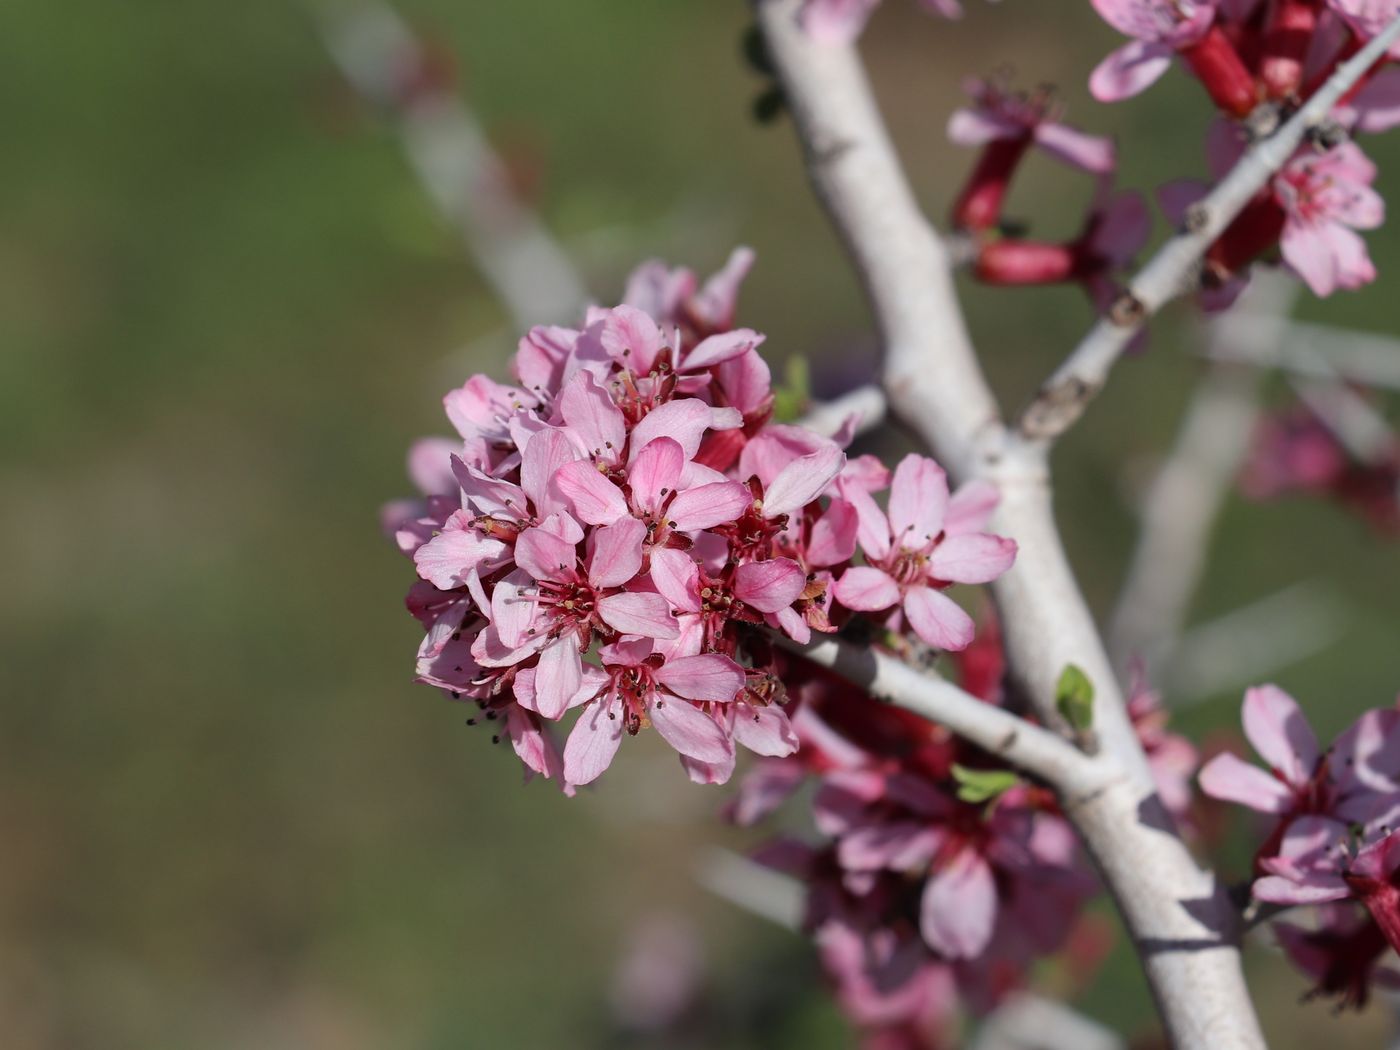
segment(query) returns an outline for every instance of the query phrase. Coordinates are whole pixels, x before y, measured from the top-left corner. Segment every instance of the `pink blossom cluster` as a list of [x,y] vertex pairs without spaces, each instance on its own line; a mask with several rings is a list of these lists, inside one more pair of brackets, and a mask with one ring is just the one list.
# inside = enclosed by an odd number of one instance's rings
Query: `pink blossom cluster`
[[[787,756],[798,746],[773,667],[771,633],[806,643],[814,631],[832,631],[858,611],[890,632],[910,631],[930,647],[953,651],[973,640],[973,622],[944,591],[954,583],[986,583],[1011,566],[1015,543],[982,531],[995,494],[977,486],[950,495],[945,474],[931,459],[910,455],[892,473],[871,456],[846,461],[853,419],[833,441],[798,426],[774,423],[770,371],[758,352],[764,336],[732,325],[739,286],[753,259],[740,249],[721,272],[702,284],[689,272],[650,262],[634,273],[622,306],[590,309],[581,328],[535,327],[520,341],[511,385],[477,374],[443,400],[458,439],[421,441],[410,453],[410,472],[426,498],[385,511],[388,529],[419,572],[407,604],[427,632],[418,652],[418,679],[480,706],[480,720],[498,723],[529,771],[559,780],[567,791],[596,779],[612,762],[624,736],[654,727],[697,782],[722,783],[732,774],[738,745],[764,756]],[[571,711],[574,720],[560,749],[554,730]],[[889,487],[888,510],[875,498]]]
[[1400,446],[1378,450],[1375,457],[1362,461],[1344,446],[1333,430],[1307,405],[1302,404],[1260,417],[1239,483],[1246,496],[1259,500],[1270,500],[1292,495],[1308,495],[1332,499],[1360,516],[1379,532],[1389,536],[1400,534]]
[[[902,709],[875,704],[848,684],[805,662],[791,661],[781,671],[793,700],[792,723],[801,745],[792,756],[762,759],[743,779],[728,813],[738,824],[754,824],[794,795],[804,783],[816,782],[811,806],[818,841],[782,837],[759,849],[756,859],[800,880],[806,888],[805,926],[814,939],[839,1003],[871,1047],[931,1048],[947,1045],[961,1007],[985,1013],[1008,992],[1024,984],[1031,964],[1064,947],[1094,886],[1078,855],[1073,833],[1048,790],[1014,777],[995,758]],[[1139,689],[1133,714],[1159,774],[1162,797],[1172,809],[1184,808],[1196,762],[1190,745],[1166,729],[1164,716],[1150,691]],[[953,659],[963,688],[993,705],[1006,703],[1002,646],[993,620]],[[998,773],[1007,778],[991,798],[965,793],[967,783]]]
[[[1104,20],[1132,40],[1107,58],[1091,75],[1090,88],[1100,100],[1113,101],[1138,93],[1162,76],[1176,59],[1205,89],[1223,118],[1208,136],[1208,161],[1217,179],[1230,169],[1243,151],[1243,135],[1231,121],[1246,117],[1262,105],[1278,106],[1284,115],[1308,99],[1338,67],[1396,15],[1395,4],[1351,0],[1093,0]],[[1370,283],[1376,275],[1365,244],[1357,231],[1374,229],[1384,220],[1384,203],[1372,187],[1376,168],[1354,142],[1343,142],[1321,150],[1305,144],[1241,213],[1208,252],[1203,278],[1207,306],[1226,305],[1244,284],[1250,264],[1279,252],[1287,265],[1320,296]],[[1383,62],[1368,72],[1333,114],[1354,132],[1379,132],[1400,124],[1400,69]],[[1183,223],[1189,206],[1206,193],[1205,184],[1181,182],[1163,186],[1159,199],[1170,220]]]
[[1324,752],[1296,702],[1279,688],[1267,684],[1247,691],[1242,709],[1245,735],[1268,768],[1260,768],[1228,752],[1215,756],[1201,771],[1199,781],[1206,794],[1268,815],[1273,823],[1255,857],[1253,898],[1272,906],[1318,905],[1312,926],[1278,922],[1274,929],[1290,958],[1316,982],[1316,993],[1338,997],[1340,1005],[1363,1006],[1373,982],[1400,988],[1400,973],[1380,964],[1387,947],[1400,950],[1400,707],[1368,710]]

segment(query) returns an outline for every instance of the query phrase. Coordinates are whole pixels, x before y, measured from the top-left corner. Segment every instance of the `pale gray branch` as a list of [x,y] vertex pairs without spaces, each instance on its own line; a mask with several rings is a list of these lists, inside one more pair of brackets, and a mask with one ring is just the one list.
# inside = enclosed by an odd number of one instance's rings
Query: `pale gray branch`
[[[1110,650],[1119,669],[1125,669],[1134,657],[1145,659],[1149,673],[1168,664],[1208,558],[1211,534],[1248,446],[1257,414],[1257,393],[1262,377],[1259,371],[1238,365],[1213,364],[1201,379],[1179,427],[1176,441],[1157,473],[1140,508],[1141,530],[1109,628]],[[1238,304],[1207,327],[1204,338],[1212,350],[1245,347],[1247,351],[1276,346],[1297,293],[1297,282],[1282,273],[1261,274]]]
[[1054,521],[1044,443],[1012,440],[1000,422],[998,408],[984,380],[952,289],[949,253],[914,202],[852,46],[818,44],[801,31],[796,19],[802,0],[757,0],[758,19],[807,155],[809,177],[844,241],[867,291],[886,347],[885,383],[892,407],[960,479],[984,477],[999,485],[1003,500],[991,527],[1017,539],[1018,561],[994,586],[1011,670],[1043,718],[1053,716],[1055,682],[1068,663],[1078,664],[1096,685],[1095,728],[1104,749],[1099,759],[1074,759],[1119,771],[1097,791],[1065,800],[1066,810],[1094,858],[1125,919],[1170,1036],[1178,1050],[1260,1050],[1264,1045],[1239,967],[1235,908],[1211,873],[1200,870],[1171,827],[1124,709],[1122,694],[1093,620],[1070,568]]
[[1117,767],[1091,759],[1058,734],[971,695],[935,673],[917,669],[893,655],[873,646],[857,646],[833,636],[818,636],[805,646],[780,636],[777,643],[863,687],[875,698],[911,711],[941,725],[1014,766],[1043,779],[1068,796],[1100,789]]
[[1351,89],[1400,36],[1400,15],[1354,56],[1340,65],[1327,82],[1278,130],[1252,147],[1204,199],[1190,209],[1185,229],[1168,240],[1132,280],[1121,303],[1096,325],[1044,385],[1018,420],[1018,429],[1032,440],[1051,441],[1071,426],[1106,381],[1110,370],[1149,317],[1174,298],[1189,291],[1204,254],[1254,196],[1293,155],[1309,133],[1325,121],[1338,101]]
[[1288,324],[1275,343],[1269,344],[1266,334],[1274,327],[1266,318],[1261,326],[1267,331],[1257,338],[1246,330],[1244,340],[1228,346],[1209,346],[1203,352],[1212,359],[1277,369],[1312,378],[1339,378],[1372,387],[1400,390],[1400,339],[1377,333],[1350,331],[1333,327],[1294,321]]

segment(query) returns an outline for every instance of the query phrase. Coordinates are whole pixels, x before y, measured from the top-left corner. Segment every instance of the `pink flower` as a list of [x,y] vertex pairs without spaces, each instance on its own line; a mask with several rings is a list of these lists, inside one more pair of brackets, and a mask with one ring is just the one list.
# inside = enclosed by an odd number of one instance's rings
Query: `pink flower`
[[1323,814],[1344,822],[1363,822],[1373,819],[1378,809],[1387,807],[1390,795],[1400,792],[1400,709],[1369,710],[1338,738],[1324,759],[1315,737],[1296,701],[1276,686],[1266,685],[1247,690],[1243,707],[1243,723],[1246,737],[1269,766],[1268,772],[1226,751],[1210,760],[1201,771],[1198,782],[1207,795],[1263,812],[1280,815]]
[[1355,231],[1376,228],[1384,221],[1384,201],[1372,187],[1377,169],[1354,143],[1346,142],[1322,154],[1302,152],[1288,163],[1273,180],[1274,195],[1286,214],[1281,240],[1283,258],[1318,296],[1327,296],[1339,288],[1352,290],[1374,281],[1376,273],[1363,240]]
[[1240,118],[1251,112],[1259,98],[1254,79],[1229,38],[1217,23],[1217,0],[1092,0],[1097,11],[1110,25],[1134,41],[1109,55],[1090,75],[1090,91],[1101,101],[1116,101],[1138,94],[1165,74],[1174,55],[1180,56],[1222,112]]
[[723,762],[732,752],[733,744],[699,704],[732,704],[744,684],[744,671],[731,659],[714,653],[664,660],[651,653],[651,643],[645,639],[618,642],[600,651],[607,677],[599,699],[583,712],[570,734],[563,753],[564,776],[569,783],[582,786],[597,778],[610,764],[619,747],[624,732],[634,735],[644,726],[650,724],[683,756],[706,762]]
[[1133,41],[1114,52],[1095,69],[1090,79],[1091,92],[1101,101],[1116,101],[1138,94],[1166,72],[1175,53],[1200,41],[1210,30],[1216,13],[1214,0],[1092,0],[1095,9],[1106,22]]
[[836,584],[835,595],[842,605],[854,610],[876,612],[898,606],[922,641],[937,649],[963,649],[974,637],[973,620],[942,591],[952,583],[987,583],[1005,572],[1015,559],[1015,541],[978,531],[983,521],[963,519],[964,508],[955,500],[950,501],[945,472],[932,460],[912,453],[899,464],[893,479],[887,515],[861,485],[842,480],[841,495],[856,508],[859,520],[858,539],[868,564],[847,569]]
[[1051,156],[1070,166],[1091,174],[1104,175],[1112,173],[1116,166],[1115,146],[1111,139],[1088,134],[1058,122],[1059,115],[1046,90],[1027,95],[1012,92],[998,79],[972,79],[965,82],[964,89],[973,99],[973,106],[955,110],[946,129],[949,139],[956,144],[971,147],[985,146],[991,142],[1031,141]]
[[1400,989],[1400,971],[1378,965],[1382,956],[1388,953],[1389,946],[1380,928],[1366,913],[1349,904],[1326,904],[1316,907],[1316,924],[1310,929],[1292,923],[1276,922],[1273,929],[1280,945],[1294,964],[1317,983],[1311,995],[1336,997],[1339,1009],[1350,1007],[1358,1010],[1366,1005],[1373,982],[1391,989]]
[[1162,803],[1171,814],[1179,819],[1188,811],[1192,799],[1191,780],[1199,764],[1199,753],[1186,737],[1168,730],[1168,714],[1161,704],[1160,696],[1148,686],[1140,670],[1134,676],[1133,688],[1128,701],[1128,713],[1145,753]]
[[1116,161],[1113,143],[1108,139],[1089,135],[1059,123],[1047,90],[1028,95],[1009,92],[999,80],[973,80],[965,84],[975,106],[956,110],[948,124],[948,137],[958,145],[983,147],[979,160],[951,211],[953,225],[973,231],[991,229],[1000,222],[1003,203],[1011,179],[1030,145],[1035,144],[1052,156],[1076,168],[1104,177],[1114,170]]

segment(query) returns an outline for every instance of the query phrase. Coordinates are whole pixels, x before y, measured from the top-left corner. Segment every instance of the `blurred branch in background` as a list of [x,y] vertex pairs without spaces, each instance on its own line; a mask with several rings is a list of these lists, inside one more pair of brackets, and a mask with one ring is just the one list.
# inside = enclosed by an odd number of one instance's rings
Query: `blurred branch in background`
[[507,168],[494,152],[478,120],[457,94],[457,86],[445,66],[389,5],[373,0],[308,0],[325,45],[351,86],[393,121],[411,165],[441,215],[459,232],[462,242],[511,315],[517,331],[544,322],[572,320],[589,300],[585,286],[567,255],[513,189]]
[[1189,706],[1267,679],[1283,668],[1327,649],[1342,637],[1351,618],[1347,604],[1333,588],[1320,581],[1304,581],[1185,632],[1174,646],[1172,662],[1162,665],[1163,685],[1173,707]]
[[[1115,666],[1124,671],[1134,659],[1144,659],[1149,676],[1170,663],[1207,560],[1215,524],[1245,454],[1255,422],[1262,371],[1242,365],[1214,363],[1200,381],[1185,414],[1174,445],[1153,480],[1140,509],[1141,532],[1107,634]],[[1262,367],[1269,349],[1278,345],[1299,290],[1297,282],[1283,273],[1261,273],[1234,308],[1208,325],[1203,336],[1213,362],[1235,351]]]
[[1016,994],[1006,1000],[986,1018],[969,1044],[969,1050],[1123,1050],[1126,1044],[1115,1032],[1061,1003],[1030,994]]
[[888,410],[887,401],[883,392],[878,386],[866,384],[829,401],[815,403],[797,423],[802,426],[826,437],[836,436],[851,415],[857,416],[853,429],[853,436],[866,433],[878,427],[885,420]]
[[1277,368],[1304,376],[1319,378],[1341,377],[1368,386],[1400,390],[1400,340],[1380,334],[1352,331],[1297,321],[1290,321],[1280,334],[1267,317],[1258,322],[1266,330],[1257,337],[1249,333],[1249,327],[1257,322],[1252,318],[1240,318],[1240,330],[1248,337],[1231,344],[1210,344],[1201,350],[1210,359]]
[[716,848],[705,852],[694,875],[698,884],[715,896],[750,914],[788,930],[796,931],[800,928],[803,909],[802,887],[796,880],[737,853],[721,848]]

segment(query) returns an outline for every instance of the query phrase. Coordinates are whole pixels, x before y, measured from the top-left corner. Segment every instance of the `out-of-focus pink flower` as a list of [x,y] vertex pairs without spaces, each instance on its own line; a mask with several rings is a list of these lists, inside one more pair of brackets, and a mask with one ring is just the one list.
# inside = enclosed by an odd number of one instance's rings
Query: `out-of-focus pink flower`
[[1012,540],[979,531],[983,521],[966,519],[950,499],[945,472],[933,460],[912,453],[901,461],[893,476],[888,513],[881,510],[865,487],[843,478],[839,484],[842,497],[855,507],[859,518],[858,541],[868,564],[847,569],[836,584],[835,597],[848,609],[875,612],[898,607],[917,635],[931,647],[950,650],[962,649],[973,639],[974,627],[971,618],[943,592],[952,583],[986,583],[1002,575],[1013,563],[1017,546]]
[[1291,409],[1260,417],[1240,479],[1241,490],[1250,498],[1264,500],[1295,494],[1330,497],[1361,515],[1374,528],[1387,535],[1400,532],[1400,446],[1365,462],[1356,458],[1341,443],[1332,429],[1310,408],[1301,404]]
[[1363,240],[1355,231],[1377,228],[1384,220],[1384,201],[1372,187],[1377,168],[1354,143],[1346,142],[1322,154],[1303,152],[1290,161],[1273,180],[1274,195],[1286,215],[1280,243],[1285,262],[1321,297],[1340,289],[1352,290],[1374,281],[1376,273]]
[[1090,75],[1090,88],[1095,97],[1104,102],[1116,101],[1138,94],[1160,78],[1168,69],[1174,56],[1179,55],[1222,110],[1238,117],[1249,113],[1256,101],[1254,80],[1225,33],[1216,25],[1217,5],[1215,0],[1093,0],[1094,6],[1104,20],[1133,41],[1108,56]]
[[1061,123],[1048,91],[1025,94],[1012,93],[1000,79],[971,79],[965,85],[974,105],[954,111],[946,130],[951,141],[959,145],[982,148],[982,155],[953,207],[952,216],[954,225],[971,230],[990,229],[998,223],[1009,182],[1026,151],[1032,144],[1072,167],[1104,178],[1112,173],[1116,164],[1113,140],[1090,135]]
[[1378,965],[1390,948],[1379,926],[1355,905],[1348,903],[1318,905],[1314,926],[1306,927],[1287,922],[1276,922],[1273,927],[1278,942],[1294,965],[1316,983],[1311,995],[1336,998],[1338,1009],[1352,1008],[1359,1010],[1367,1004],[1372,983],[1391,989],[1400,989],[1400,973],[1390,966]]
[[1280,815],[1323,814],[1343,822],[1366,823],[1390,805],[1392,795],[1400,795],[1400,709],[1380,709],[1368,711],[1335,741],[1325,757],[1297,702],[1277,686],[1265,685],[1247,690],[1243,706],[1243,726],[1247,738],[1269,767],[1267,772],[1226,751],[1211,759],[1200,772],[1199,781],[1206,794],[1262,812]]
[[1128,714],[1145,753],[1162,803],[1179,820],[1189,811],[1192,797],[1191,780],[1199,764],[1199,753],[1187,738],[1168,729],[1169,716],[1157,692],[1149,687],[1140,669],[1135,673],[1133,687],[1128,702]]

